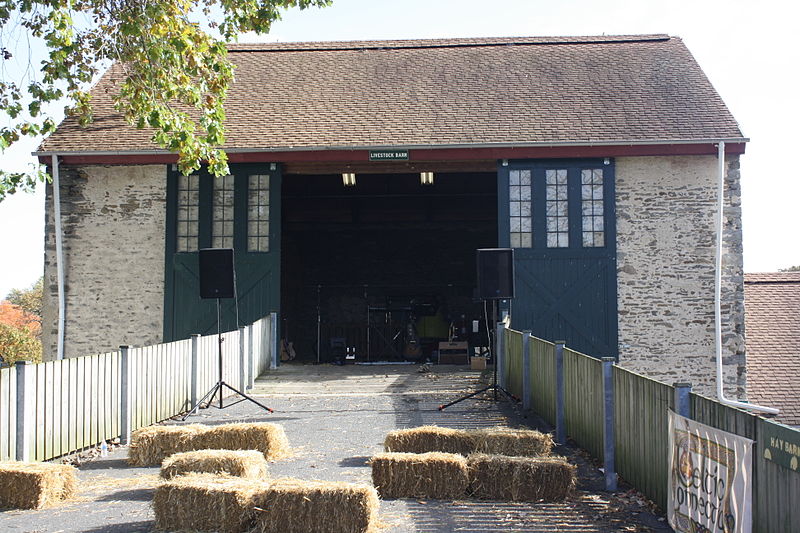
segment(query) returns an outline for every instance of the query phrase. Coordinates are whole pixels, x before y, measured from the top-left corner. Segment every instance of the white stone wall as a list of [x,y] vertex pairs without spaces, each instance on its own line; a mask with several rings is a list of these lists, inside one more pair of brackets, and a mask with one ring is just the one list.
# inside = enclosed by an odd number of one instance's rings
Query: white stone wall
[[[622,366],[668,383],[687,381],[692,383],[694,391],[713,396],[715,392],[714,325],[714,277],[717,158],[713,156],[624,157],[616,160],[616,192],[618,260],[619,358]],[[727,159],[722,303],[724,384],[726,396],[743,398],[745,392],[744,325],[741,222],[738,155]]]
[[[65,269],[66,301],[65,358],[115,350],[120,345],[145,345],[161,342],[163,330],[165,205],[166,199],[166,167],[162,165],[143,166],[92,166],[60,168]],[[45,300],[43,322],[44,360],[56,358],[57,330],[57,282],[52,194],[52,186],[47,186],[45,261]]]

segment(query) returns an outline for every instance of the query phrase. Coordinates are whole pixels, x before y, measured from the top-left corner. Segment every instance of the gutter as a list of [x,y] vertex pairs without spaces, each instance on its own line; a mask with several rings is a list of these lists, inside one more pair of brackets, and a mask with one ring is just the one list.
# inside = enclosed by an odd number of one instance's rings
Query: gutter
[[[746,143],[751,139],[743,137],[733,137],[731,138],[679,139],[671,140],[649,140],[583,141],[570,141],[539,143],[517,143],[511,142],[493,143],[457,144],[427,145],[399,145],[329,146],[254,148],[223,148],[224,152],[231,153],[296,152],[331,151],[351,151],[393,149],[401,148],[411,150],[431,150],[454,149],[487,148],[540,148],[573,146],[577,147],[598,146],[645,146],[650,145],[657,146],[680,145],[715,144],[722,142],[733,144]],[[172,155],[176,153],[163,150],[97,151],[48,151],[31,152],[33,156],[41,157],[50,156],[57,154],[63,156],[115,156],[138,155]]]
[[58,155],[52,153],[52,179],[53,187],[54,219],[56,247],[57,278],[58,294],[58,316],[57,339],[57,360],[62,360],[64,356],[65,303],[64,262],[61,213],[59,167]]
[[715,319],[715,340],[717,398],[720,403],[732,407],[771,414],[779,414],[779,409],[727,399],[724,394],[723,385],[722,344],[721,339],[721,276],[722,266],[721,262],[723,234],[724,185],[725,169],[725,141],[718,141],[718,171],[716,227],[715,274],[715,299],[714,303]]

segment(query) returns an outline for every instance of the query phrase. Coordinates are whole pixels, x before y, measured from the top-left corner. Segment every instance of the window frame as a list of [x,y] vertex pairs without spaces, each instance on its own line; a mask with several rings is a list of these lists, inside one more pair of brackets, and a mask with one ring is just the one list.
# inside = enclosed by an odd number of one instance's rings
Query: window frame
[[[265,254],[272,252],[278,241],[274,236],[273,217],[279,216],[279,210],[273,209],[273,184],[281,175],[276,163],[230,165],[230,174],[233,178],[234,187],[233,210],[233,247],[236,253]],[[197,249],[178,251],[177,219],[179,194],[178,189],[179,172],[171,165],[167,175],[168,182],[166,203],[167,217],[166,245],[165,250],[167,255],[196,253],[200,249],[213,247],[213,214],[214,182],[217,178],[208,173],[205,167],[192,173],[199,176]],[[250,175],[270,175],[268,228],[268,248],[264,251],[248,251],[248,187]]]
[[[514,248],[518,251],[538,255],[610,255],[616,255],[615,174],[614,159],[594,159],[514,160],[498,162],[498,242],[500,247],[511,247],[510,238],[510,199],[509,195],[510,175],[511,170],[530,170],[532,178],[532,247]],[[546,170],[557,170],[566,168],[568,177],[568,186],[569,247],[547,247],[546,197]],[[604,247],[583,247],[582,232],[583,216],[582,218],[581,170],[603,169]]]

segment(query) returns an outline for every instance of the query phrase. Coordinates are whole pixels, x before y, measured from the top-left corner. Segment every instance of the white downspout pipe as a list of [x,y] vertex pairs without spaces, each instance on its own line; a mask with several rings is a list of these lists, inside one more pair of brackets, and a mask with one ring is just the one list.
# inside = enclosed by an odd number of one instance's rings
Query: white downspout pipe
[[54,226],[56,246],[57,279],[58,297],[57,359],[61,361],[64,357],[65,302],[64,271],[64,264],[61,212],[59,170],[58,155],[52,154],[52,177],[54,212]]
[[717,196],[716,231],[715,278],[715,300],[714,304],[715,318],[715,339],[717,398],[720,403],[733,407],[772,414],[779,414],[778,409],[727,399],[724,395],[723,382],[722,346],[721,335],[721,293],[723,225],[725,161],[725,143],[721,140],[718,144],[718,173]]

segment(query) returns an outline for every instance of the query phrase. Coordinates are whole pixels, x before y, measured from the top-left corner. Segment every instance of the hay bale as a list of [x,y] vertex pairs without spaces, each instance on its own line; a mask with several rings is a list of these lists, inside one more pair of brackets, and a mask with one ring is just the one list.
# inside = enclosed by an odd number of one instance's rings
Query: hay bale
[[213,449],[240,450],[256,450],[261,452],[268,461],[291,456],[288,440],[282,427],[272,423],[237,423],[217,426],[208,426],[197,424],[183,425],[149,426],[135,431],[132,435],[128,458],[129,465],[138,466],[149,466],[160,465],[164,459],[176,453],[191,451]]
[[372,533],[378,530],[378,516],[379,499],[374,488],[364,485],[340,482],[307,481],[285,478],[271,482],[267,488],[258,492],[254,497],[255,511],[255,531],[262,533]]
[[474,453],[482,453],[495,455],[528,456],[549,455],[554,444],[551,435],[532,430],[524,430],[505,428],[498,428],[474,430],[459,430],[434,426],[422,426],[415,428],[393,431],[388,434],[384,442],[384,447],[387,452],[424,453],[429,452],[457,453],[465,456]]
[[205,431],[193,437],[194,449],[256,450],[261,452],[266,460],[274,460],[291,456],[291,451],[288,440],[282,426],[270,423],[235,423],[211,427]]
[[253,450],[199,450],[174,454],[163,461],[160,472],[161,477],[165,479],[171,479],[177,476],[189,473],[202,473],[221,474],[252,479],[268,479],[268,464],[261,452]]
[[574,488],[576,481],[576,467],[568,462],[562,457],[513,457],[494,455],[475,454],[468,457],[470,481],[469,495],[479,499],[506,501],[546,501],[550,502],[563,501]]
[[133,466],[151,466],[160,465],[164,459],[176,453],[198,449],[193,444],[194,437],[209,428],[199,424],[184,425],[147,426],[134,431],[131,436],[131,442],[128,453],[128,463]]
[[0,463],[0,508],[31,509],[39,509],[75,495],[77,485],[76,468],[67,465],[48,463],[31,463],[10,461]]
[[265,483],[248,479],[210,474],[188,474],[163,483],[156,488],[153,501],[153,507],[155,514],[156,529],[168,531],[188,531],[231,533],[239,533],[252,529],[254,495],[265,488]]
[[475,444],[474,452],[492,455],[520,456],[529,457],[546,456],[551,453],[553,446],[552,435],[533,430],[525,430],[506,428],[492,428],[494,429],[478,430],[472,431]]
[[405,453],[383,453],[372,457],[371,462],[373,483],[382,498],[420,498],[443,499],[459,499],[465,497],[469,482],[467,459],[463,455],[435,452],[421,454]]
[[466,455],[475,451],[475,444],[473,436],[466,431],[434,426],[423,426],[414,428],[392,431],[386,435],[383,448],[388,452],[420,453],[437,452]]

